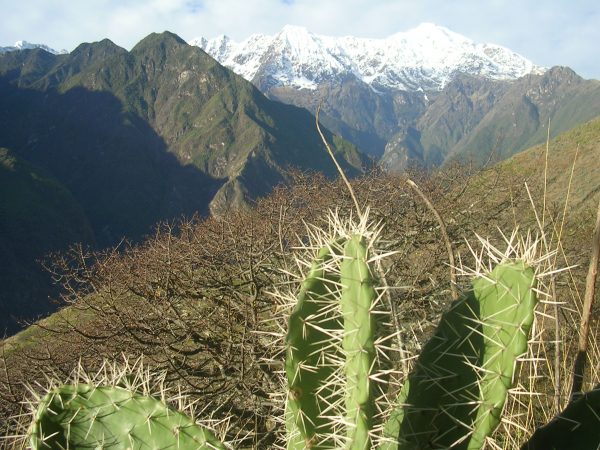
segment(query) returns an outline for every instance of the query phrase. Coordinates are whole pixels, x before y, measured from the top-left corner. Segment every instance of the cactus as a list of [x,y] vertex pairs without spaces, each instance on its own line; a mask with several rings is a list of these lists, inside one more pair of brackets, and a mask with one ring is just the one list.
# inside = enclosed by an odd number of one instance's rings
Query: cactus
[[[132,363],[126,359],[124,363],[110,363],[106,360],[98,372],[90,374],[80,366],[73,373],[69,382],[49,387],[46,393],[30,401],[31,417],[25,434],[21,438],[23,447],[27,442],[32,449],[92,449],[96,448],[111,449],[226,449],[225,445],[207,428],[196,423],[191,403],[180,392],[175,398],[167,398],[167,392],[164,388],[165,373],[151,373],[143,367],[141,358]],[[178,404],[177,409],[172,407],[173,402]]]
[[399,394],[397,403],[404,406],[395,411],[386,426],[386,435],[399,441],[399,449],[448,448],[479,450],[499,423],[508,392],[512,386],[517,359],[527,351],[529,333],[534,318],[536,277],[534,270],[521,261],[500,263],[491,272],[472,280],[472,289],[456,302],[442,318],[435,334],[423,349],[415,369]]
[[287,448],[297,450],[308,448],[370,448],[377,409],[376,401],[380,397],[379,366],[375,342],[381,324],[375,318],[379,308],[376,301],[379,299],[369,261],[375,253],[371,244],[376,240],[377,232],[369,229],[365,216],[358,224],[343,223],[333,213],[330,220],[335,229],[333,233],[320,231],[316,232],[316,248],[320,248],[303,283],[297,299],[288,299],[296,303],[288,319],[288,331],[285,339],[286,347],[287,402],[286,407]]
[[[343,447],[365,449],[377,446],[382,449],[460,448],[479,450],[499,424],[505,401],[512,386],[518,358],[526,352],[537,300],[535,270],[522,260],[506,260],[472,280],[472,288],[459,299],[443,317],[434,336],[423,350],[414,370],[404,384],[395,402],[390,405],[378,405],[377,400],[385,399],[382,378],[384,371],[376,354],[387,352],[389,348],[375,348],[380,339],[381,323],[374,318],[381,313],[375,307],[378,297],[369,263],[372,244],[367,245],[367,232],[359,233],[338,229],[336,242],[321,248],[301,289],[296,306],[290,317],[287,338],[286,372],[288,377],[288,402],[287,407],[288,449]],[[389,410],[382,414],[379,410],[386,406]]]
[[345,386],[346,434],[347,449],[364,449],[370,447],[373,418],[375,411],[376,390],[373,389],[371,376],[375,373],[376,350],[375,345],[377,325],[374,317],[373,310],[377,295],[374,288],[374,281],[367,263],[367,247],[363,236],[355,235],[348,240],[344,248],[344,257],[341,263],[341,282],[342,286],[341,307],[344,326],[342,349],[346,359],[345,366],[346,388]]
[[328,309],[328,305],[335,300],[335,295],[340,282],[338,273],[331,269],[336,252],[339,252],[338,243],[326,246],[320,250],[300,291],[295,309],[290,315],[287,337],[287,354],[285,367],[288,383],[287,417],[288,441],[288,449],[303,449],[315,442],[322,436],[326,438],[332,434],[331,423],[320,414],[327,409],[327,399],[336,392],[322,386],[335,370],[333,364],[323,364],[320,360],[330,346],[331,335],[338,327],[337,320]]
[[[288,380],[288,449],[321,448],[334,447],[345,441],[353,444],[350,448],[367,448],[375,400],[370,378],[375,358],[374,332],[375,322],[371,311],[377,295],[373,285],[374,281],[367,263],[367,245],[364,237],[359,234],[322,248],[313,264],[300,292],[296,306],[290,317],[286,340],[287,344],[286,372]],[[333,416],[342,403],[345,404],[346,436],[340,435]],[[340,375],[336,370],[344,359],[344,376],[348,380],[342,392],[338,382]]]
[[225,449],[222,443],[208,430],[198,425],[186,415],[173,409],[157,398],[136,393],[124,387],[112,386],[96,386],[82,383],[75,385],[63,385],[53,389],[43,397],[34,416],[30,433],[30,445],[33,450],[48,448],[88,448],[121,449],[126,448],[145,449],[165,449],[170,448],[193,449]]

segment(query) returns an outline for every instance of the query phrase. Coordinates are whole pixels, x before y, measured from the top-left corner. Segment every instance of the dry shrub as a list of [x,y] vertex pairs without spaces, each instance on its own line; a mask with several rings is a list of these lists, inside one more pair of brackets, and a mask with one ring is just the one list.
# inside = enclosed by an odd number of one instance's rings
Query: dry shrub
[[[24,337],[5,341],[0,369],[0,420],[9,423],[8,416],[18,413],[25,384],[44,383],[44,375],[52,373],[65,376],[80,362],[91,371],[105,359],[136,358],[143,353],[146,364],[167,372],[166,382],[197,398],[200,405],[208,405],[214,417],[232,416],[231,437],[248,436],[242,446],[267,449],[273,440],[270,416],[275,402],[271,394],[280,388],[274,372],[282,368],[264,363],[263,356],[272,353],[266,320],[273,313],[274,303],[269,294],[273,286],[290,281],[285,271],[294,271],[293,247],[306,239],[305,223],[321,224],[328,209],[337,209],[343,214],[352,210],[352,202],[342,184],[315,174],[293,173],[293,187],[281,187],[249,209],[233,211],[222,218],[194,219],[162,224],[140,245],[121,244],[118,248],[98,253],[76,247],[54,259],[51,271],[65,289],[61,300],[67,307],[59,314],[32,327]],[[406,177],[374,172],[352,181],[359,200],[371,208],[371,217],[384,223],[382,242],[397,253],[383,267],[399,314],[402,337],[408,350],[416,353],[450,299],[448,257],[440,235],[439,222],[406,185]],[[538,227],[522,181],[492,169],[476,178],[457,165],[432,176],[419,173],[409,173],[443,216],[454,251],[468,259],[464,240],[476,233],[500,240],[499,228],[510,231],[516,221],[523,227]],[[567,303],[560,312],[565,355],[577,330],[576,293],[581,291],[585,276],[575,269],[556,282],[557,295]],[[577,217],[571,219],[561,239],[563,243],[562,265],[584,262],[588,229]],[[547,236],[556,235],[561,208],[557,207],[547,213]],[[531,185],[532,196],[540,195],[540,186]]]

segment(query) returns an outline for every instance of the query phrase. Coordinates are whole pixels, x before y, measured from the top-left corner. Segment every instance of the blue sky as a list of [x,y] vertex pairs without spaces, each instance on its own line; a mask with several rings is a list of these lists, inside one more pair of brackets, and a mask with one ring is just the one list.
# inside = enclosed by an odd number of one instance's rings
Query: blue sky
[[149,33],[169,30],[188,40],[199,36],[212,37],[223,33],[239,41],[253,33],[274,34],[287,24],[304,26],[315,33],[338,36],[345,35],[379,38],[412,28],[423,22],[434,22],[479,42],[490,42],[506,46],[542,66],[567,65],[586,78],[600,79],[600,2],[596,0],[490,0],[427,0],[415,1],[393,0],[82,0],[78,1],[48,0],[2,1],[0,20],[0,46],[11,45],[20,40],[46,44],[53,48],[72,50],[78,43],[96,41],[107,37],[117,44],[128,49]]

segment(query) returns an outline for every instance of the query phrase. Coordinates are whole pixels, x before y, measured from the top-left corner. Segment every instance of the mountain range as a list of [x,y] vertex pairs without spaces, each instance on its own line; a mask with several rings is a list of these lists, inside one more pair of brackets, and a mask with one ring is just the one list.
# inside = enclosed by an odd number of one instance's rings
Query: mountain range
[[[0,56],[0,147],[4,148],[5,167],[0,173],[0,181],[14,187],[2,191],[0,198],[1,226],[8,231],[0,236],[0,245],[28,260],[27,267],[48,252],[65,248],[65,243],[82,241],[100,248],[114,245],[124,238],[137,241],[150,232],[157,222],[184,216],[226,214],[230,208],[246,205],[287,179],[289,168],[318,171],[334,177],[336,170],[316,130],[314,117],[306,110],[267,99],[251,84],[221,65],[200,49],[190,45],[174,34],[166,32],[147,36],[129,52],[108,40],[82,44],[69,54],[52,54],[40,48],[6,52]],[[343,167],[350,175],[360,173],[365,161],[353,145],[324,130]],[[0,327],[15,325],[11,318],[32,294],[22,291],[18,296],[4,285],[0,289],[0,304],[14,306],[3,317]],[[43,243],[34,240],[20,253],[18,235],[48,236]],[[28,278],[18,271],[22,264],[10,264],[6,276]],[[42,299],[36,308],[28,308],[28,316],[47,310],[50,306]],[[38,195],[28,193],[42,191],[40,179],[46,179],[55,190]],[[14,203],[28,210],[28,214],[14,214]],[[52,231],[60,222],[62,233]],[[63,217],[59,223],[51,217]],[[63,201],[48,200],[58,197]]]
[[566,67],[542,68],[505,48],[491,44],[479,44],[439,26],[424,24],[413,30],[383,39],[332,38],[289,26],[274,36],[256,35],[239,44],[223,36],[212,40],[200,38],[189,43],[170,32],[150,34],[128,52],[107,39],[80,45],[70,53],[54,52],[42,45],[21,43],[0,53],[0,247],[6,255],[0,294],[3,321],[0,328],[15,329],[17,316],[29,318],[54,308],[47,302],[51,281],[35,261],[76,241],[98,249],[114,245],[126,238],[137,243],[159,222],[193,214],[225,216],[231,208],[245,207],[289,178],[289,168],[337,174],[315,127],[314,111],[321,103],[326,136],[349,176],[359,174],[372,157],[386,170],[399,173],[413,166],[436,168],[459,160],[484,165],[501,160],[545,140],[549,124],[551,137],[600,115],[600,80],[584,80]]
[[476,42],[440,26],[425,23],[411,30],[393,35],[385,39],[365,39],[316,35],[301,27],[287,26],[276,35],[253,35],[239,44],[224,36],[211,39],[198,38],[189,42],[201,47],[222,63],[253,83],[270,98],[314,110],[322,102],[323,122],[332,130],[355,144],[363,152],[381,158],[383,166],[389,170],[400,172],[413,165],[431,168],[459,159],[482,163],[491,158],[501,159],[544,140],[549,121],[552,136],[600,114],[600,82],[583,80],[568,68],[546,69],[501,46]]
[[53,54],[65,54],[69,52],[65,49],[58,51],[44,44],[38,44],[32,43],[22,40],[16,42],[13,46],[3,46],[5,47],[0,46],[0,54],[2,53],[14,51],[39,48]]
[[341,81],[348,78],[355,78],[370,86],[374,92],[397,91],[423,91],[440,90],[452,79],[455,73],[466,73],[499,80],[514,79],[530,73],[541,73],[545,70],[506,48],[492,44],[479,44],[446,28],[429,23],[424,23],[406,32],[400,32],[384,39],[368,39],[349,36],[335,37],[314,34],[303,27],[286,25],[278,34],[271,36],[256,34],[238,44],[224,35],[209,40],[204,37],[193,39],[190,44],[199,46],[216,59],[245,78],[257,82],[260,89],[265,90],[281,86],[315,90],[322,82]]

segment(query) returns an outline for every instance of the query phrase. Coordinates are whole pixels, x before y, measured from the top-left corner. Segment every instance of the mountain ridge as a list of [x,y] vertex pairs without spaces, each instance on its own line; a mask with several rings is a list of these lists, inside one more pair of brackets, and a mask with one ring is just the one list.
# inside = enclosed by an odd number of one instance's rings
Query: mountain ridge
[[[491,156],[498,160],[543,141],[545,125],[550,119],[552,136],[600,114],[600,99],[594,80],[583,80],[569,69],[558,66],[546,69],[503,47],[492,44],[480,44],[440,26],[426,23],[411,30],[380,39],[336,38],[314,34],[301,27],[287,26],[274,36],[254,35],[239,44],[224,36],[211,40],[202,38],[191,41],[252,82],[268,97],[314,111],[321,104],[322,120],[329,128],[352,142],[363,152],[377,158],[386,170],[401,172],[414,165],[429,170],[458,159],[482,164]],[[575,106],[575,97],[580,107]]]
[[[291,178],[288,172],[293,166],[305,171],[319,171],[332,178],[337,172],[316,130],[314,117],[307,110],[269,100],[251,84],[220,64],[200,49],[189,45],[172,33],[151,34],[128,52],[108,40],[82,44],[69,54],[54,55],[38,48],[0,54],[0,144],[25,163],[40,168],[72,195],[90,225],[98,248],[115,245],[124,239],[137,243],[159,223],[185,217],[227,214],[231,208],[245,207]],[[324,130],[326,137],[349,175],[361,173],[364,159],[351,144]],[[9,291],[7,285],[0,285],[0,307],[12,298],[33,297],[40,293]],[[27,267],[45,255],[22,251]],[[51,224],[40,223],[40,233],[53,233]],[[31,319],[27,312],[11,310],[11,314]],[[7,219],[0,214],[0,229]],[[9,242],[18,227],[6,236]],[[47,296],[39,296],[40,305]],[[66,245],[52,250],[66,250]],[[31,215],[36,215],[32,204]]]
[[315,34],[302,27],[286,25],[279,33],[271,36],[256,34],[239,43],[223,35],[213,39],[195,38],[189,42],[202,48],[222,63],[255,84],[263,91],[276,86],[289,86],[300,89],[314,89],[325,80],[355,77],[368,85],[375,91],[421,91],[441,90],[457,72],[485,76],[492,79],[515,79],[528,73],[542,73],[544,69],[504,47],[494,44],[479,44],[446,28],[429,23],[425,23],[405,32],[400,32],[383,39],[356,38],[351,36],[335,37]]
[[[92,44],[80,44],[71,54],[55,56],[52,61],[46,61],[33,72],[34,79],[22,79],[23,68],[40,57],[39,50],[25,50],[22,55],[4,54],[5,67],[0,73],[26,88],[45,89],[55,88],[63,94],[79,86],[92,92],[111,92],[122,102],[125,109],[148,123],[161,137],[172,154],[176,155],[181,164],[191,164],[214,178],[235,177],[246,167],[244,162],[251,154],[264,156],[279,146],[278,139],[285,141],[284,135],[297,133],[292,146],[275,158],[267,157],[273,173],[278,172],[277,182],[284,181],[281,175],[286,165],[291,164],[317,169],[328,167],[330,174],[333,167],[328,161],[326,153],[321,151],[307,159],[302,154],[303,148],[312,149],[323,145],[316,133],[309,114],[285,105],[274,106],[247,81],[225,68],[200,49],[189,45],[177,35],[168,32],[150,34],[128,52],[106,39]],[[277,125],[265,134],[256,133],[242,137],[244,130],[232,127],[232,119],[235,123],[244,122],[243,127],[257,127],[263,130],[265,125],[287,120],[288,126]],[[358,155],[348,148],[342,152],[353,160],[354,168],[361,164]],[[265,193],[269,190],[265,184],[255,196],[251,189],[247,190],[249,199]],[[234,203],[239,206],[244,198],[236,197]],[[200,119],[205,114],[210,114],[211,120]],[[299,127],[303,129],[303,137],[296,131]],[[206,139],[219,141],[202,144]],[[271,111],[266,117],[262,117],[265,111]],[[310,144],[301,144],[304,139]],[[39,66],[35,61],[30,65]],[[312,124],[306,126],[297,123]]]

